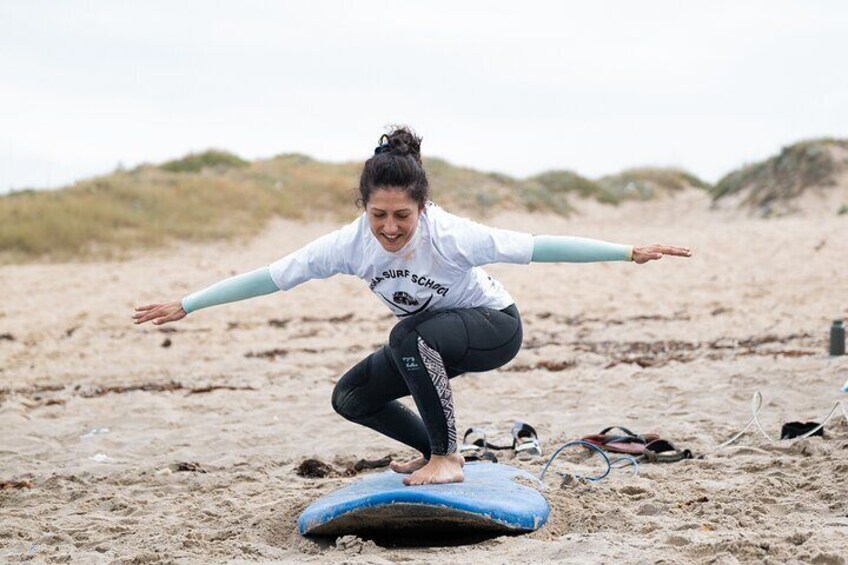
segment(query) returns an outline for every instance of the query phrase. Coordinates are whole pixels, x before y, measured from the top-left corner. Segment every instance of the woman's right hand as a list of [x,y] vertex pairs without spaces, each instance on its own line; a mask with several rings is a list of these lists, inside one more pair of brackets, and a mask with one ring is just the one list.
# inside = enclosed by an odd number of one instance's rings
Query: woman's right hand
[[185,317],[187,314],[183,308],[180,301],[163,304],[154,304],[136,307],[133,319],[135,324],[140,324],[151,321],[156,325],[159,325],[170,322],[177,321]]

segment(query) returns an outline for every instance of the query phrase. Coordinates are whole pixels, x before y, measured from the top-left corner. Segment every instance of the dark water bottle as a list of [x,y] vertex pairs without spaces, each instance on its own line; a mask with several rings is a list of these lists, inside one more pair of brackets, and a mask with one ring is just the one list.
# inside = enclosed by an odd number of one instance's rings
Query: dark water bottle
[[829,354],[833,356],[845,355],[845,329],[842,320],[834,320],[830,330],[830,339]]

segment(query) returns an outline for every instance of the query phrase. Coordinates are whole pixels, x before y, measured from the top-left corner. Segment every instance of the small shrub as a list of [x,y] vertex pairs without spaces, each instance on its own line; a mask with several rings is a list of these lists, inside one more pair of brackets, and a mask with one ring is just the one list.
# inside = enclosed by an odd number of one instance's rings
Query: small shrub
[[695,176],[685,171],[674,168],[633,168],[614,175],[605,176],[598,180],[598,184],[606,190],[616,200],[650,200],[661,194],[672,193],[690,187],[702,189],[708,189],[709,185]]
[[520,186],[517,192],[521,204],[523,208],[531,212],[541,212],[567,215],[574,211],[568,200],[568,193],[564,191],[553,191],[543,185],[537,181],[527,181]]
[[597,197],[605,191],[596,183],[572,171],[566,170],[555,170],[546,172],[535,176],[528,179],[538,183],[545,188],[553,192],[564,193],[573,193],[585,198]]
[[249,162],[242,159],[234,154],[225,151],[215,150],[208,150],[202,153],[187,155],[181,159],[169,161],[160,165],[161,170],[178,173],[195,173],[207,168],[212,168],[220,170],[224,170],[234,168],[243,168],[248,166]]

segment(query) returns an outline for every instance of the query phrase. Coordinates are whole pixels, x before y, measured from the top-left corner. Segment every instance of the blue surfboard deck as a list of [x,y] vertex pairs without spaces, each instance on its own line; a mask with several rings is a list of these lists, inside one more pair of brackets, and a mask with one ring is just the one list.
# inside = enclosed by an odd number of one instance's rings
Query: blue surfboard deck
[[550,509],[546,500],[537,489],[527,485],[539,485],[538,479],[527,472],[507,465],[487,463],[471,463],[464,467],[465,481],[461,483],[414,486],[406,486],[401,482],[405,475],[389,471],[367,477],[358,482],[335,491],[314,501],[298,518],[298,531],[304,535],[341,535],[362,532],[379,532],[405,530],[424,531],[509,532],[518,533],[534,531],[547,521]]

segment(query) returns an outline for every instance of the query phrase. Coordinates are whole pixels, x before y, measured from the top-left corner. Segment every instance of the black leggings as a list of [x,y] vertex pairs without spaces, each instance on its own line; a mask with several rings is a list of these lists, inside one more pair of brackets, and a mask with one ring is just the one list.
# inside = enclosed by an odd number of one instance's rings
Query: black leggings
[[[484,307],[426,312],[402,320],[391,331],[389,343],[358,363],[341,378],[333,391],[332,404],[335,410],[347,419],[371,428],[418,450],[428,459],[431,455],[446,455],[456,452],[457,444],[452,395],[449,379],[464,373],[488,371],[504,365],[516,355],[522,342],[522,325],[517,307],[512,305],[500,311]],[[413,397],[421,417],[409,410],[396,399],[409,395]]]

